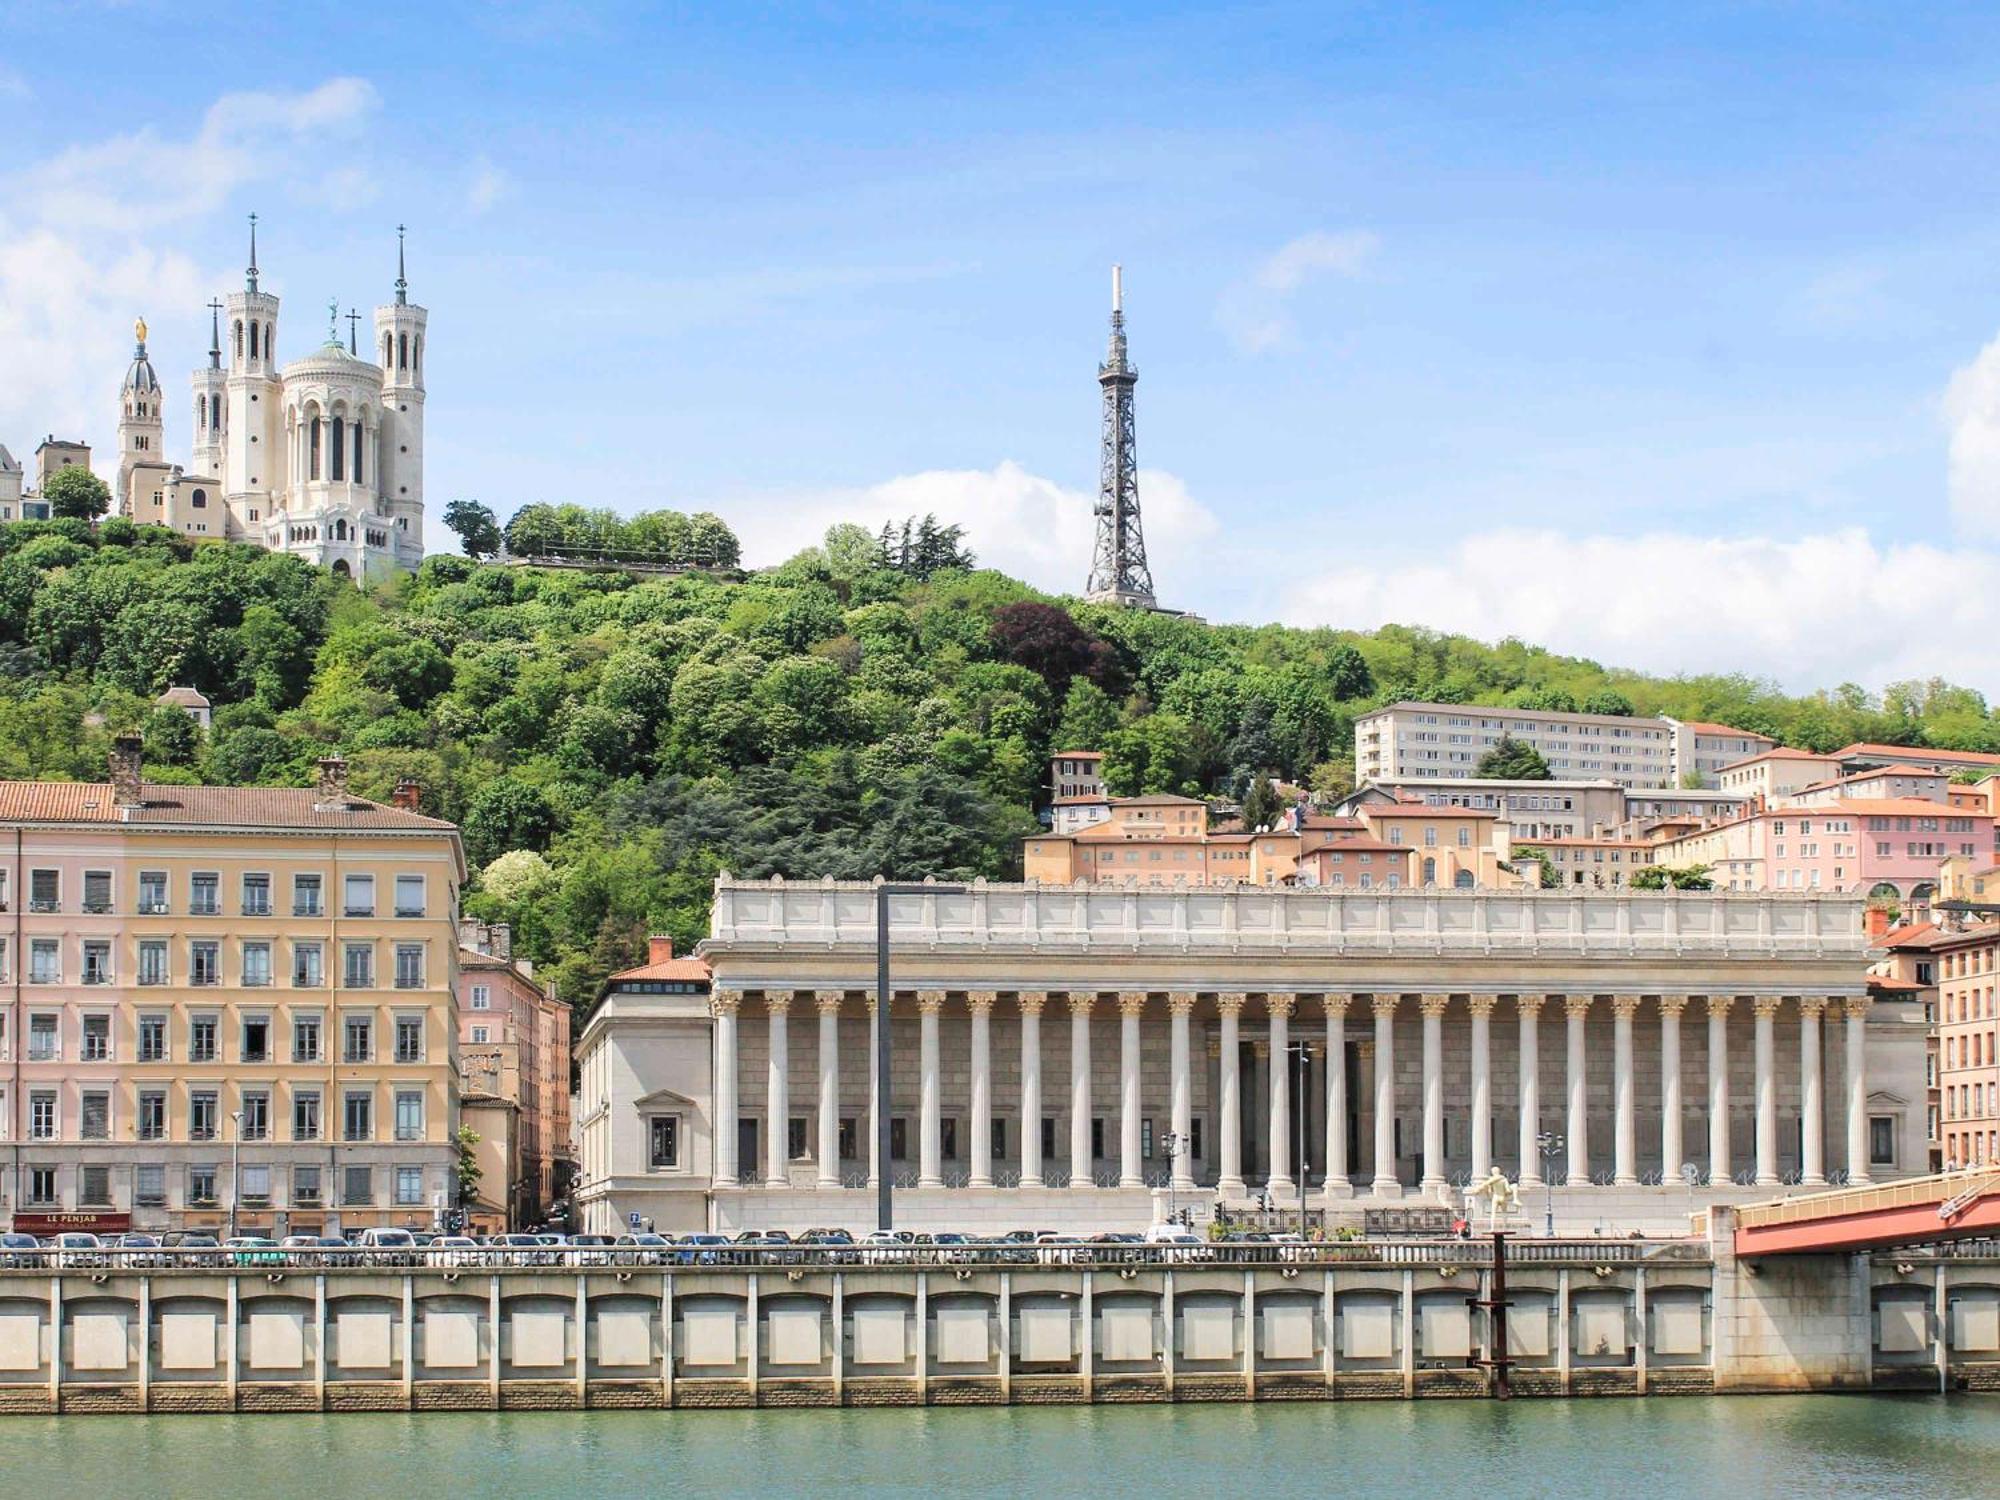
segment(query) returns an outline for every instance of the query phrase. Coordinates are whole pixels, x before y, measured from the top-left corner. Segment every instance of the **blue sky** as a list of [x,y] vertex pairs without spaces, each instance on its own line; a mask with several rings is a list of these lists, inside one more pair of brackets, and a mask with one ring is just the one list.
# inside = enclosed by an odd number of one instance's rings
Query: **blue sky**
[[244,214],[261,214],[266,284],[287,297],[284,354],[318,341],[329,295],[365,308],[388,294],[397,221],[410,223],[412,297],[430,307],[428,498],[475,495],[505,514],[530,499],[717,508],[757,560],[776,561],[832,521],[934,509],[967,525],[982,556],[1045,587],[1078,589],[1086,570],[1108,264],[1125,262],[1149,533],[1162,600],[1218,618],[1368,626],[1392,619],[1529,639],[1657,670],[1746,669],[1797,686],[1940,673],[2000,692],[1987,652],[2000,609],[2000,219],[1989,184],[2000,135],[2000,15],[1977,5],[875,6],[421,5],[270,8],[9,1],[0,58],[0,440],[22,456],[50,429],[108,444],[131,316],[144,312],[169,398],[169,453],[186,453],[185,374],[205,349],[207,297],[241,280]]

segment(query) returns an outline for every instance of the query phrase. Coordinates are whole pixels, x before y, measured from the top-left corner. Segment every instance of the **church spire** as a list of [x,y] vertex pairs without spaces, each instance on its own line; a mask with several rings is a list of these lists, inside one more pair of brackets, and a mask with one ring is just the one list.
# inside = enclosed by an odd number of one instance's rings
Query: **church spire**
[[398,274],[394,285],[396,305],[407,305],[407,292],[408,286],[405,265],[405,255],[404,248],[405,226],[398,224]]
[[252,293],[257,292],[259,274],[257,260],[256,229],[257,216],[254,212],[249,215],[250,237],[249,262],[246,273],[246,290]]
[[219,300],[213,300],[208,305],[212,315],[211,332],[211,347],[209,352],[210,368],[218,370],[221,366],[221,354],[219,338],[219,315],[223,305]]

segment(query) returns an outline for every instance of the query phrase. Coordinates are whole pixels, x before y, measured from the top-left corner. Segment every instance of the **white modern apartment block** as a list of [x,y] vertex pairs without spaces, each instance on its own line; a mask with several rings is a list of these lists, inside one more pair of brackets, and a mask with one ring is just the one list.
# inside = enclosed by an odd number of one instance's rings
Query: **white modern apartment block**
[[1505,736],[1538,750],[1558,781],[1608,781],[1632,787],[1674,787],[1691,778],[1711,787],[1721,766],[1767,750],[1773,742],[1762,736],[1721,726],[1648,717],[1553,712],[1510,707],[1402,701],[1361,716],[1356,720],[1355,765],[1357,782],[1475,777],[1480,760]]

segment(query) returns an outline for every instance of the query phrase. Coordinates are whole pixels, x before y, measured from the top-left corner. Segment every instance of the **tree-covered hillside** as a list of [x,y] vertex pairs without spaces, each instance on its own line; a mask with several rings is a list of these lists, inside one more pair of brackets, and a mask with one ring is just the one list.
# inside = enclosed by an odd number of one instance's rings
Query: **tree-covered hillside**
[[[1400,697],[1624,710],[1724,721],[1821,750],[1859,739],[2000,750],[2000,726],[1977,694],[1936,682],[1791,697],[1750,676],[1652,679],[1507,641],[1494,646],[1405,626],[1368,633],[1211,624],[1052,599],[997,573],[939,566],[936,554],[848,525],[778,569],[734,580],[703,574],[664,578],[504,567],[438,555],[415,576],[360,592],[290,557],[177,537],[114,519],[0,526],[0,776],[102,779],[110,733],[141,725],[152,779],[308,784],[316,757],[340,750],[356,791],[383,799],[404,775],[422,783],[426,809],[461,822],[477,876],[467,909],[515,923],[519,944],[579,1002],[660,929],[687,945],[703,934],[713,873],[970,878],[1014,873],[1047,755],[1056,748],[1103,748],[1114,792],[1235,792],[1260,771],[1332,791],[1345,787],[1354,715]],[[216,704],[212,736],[151,699],[179,683],[200,687]]]

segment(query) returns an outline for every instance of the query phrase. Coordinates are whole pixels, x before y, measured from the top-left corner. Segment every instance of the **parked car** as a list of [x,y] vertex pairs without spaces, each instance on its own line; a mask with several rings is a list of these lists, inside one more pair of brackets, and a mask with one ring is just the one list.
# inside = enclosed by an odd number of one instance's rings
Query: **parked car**
[[0,1267],[11,1269],[25,1269],[39,1267],[44,1263],[41,1244],[35,1236],[24,1233],[8,1232],[0,1234]]
[[613,1252],[615,1262],[622,1265],[661,1265],[667,1263],[671,1243],[665,1237],[650,1233],[620,1235],[614,1243]]
[[53,1264],[60,1268],[100,1267],[106,1264],[102,1243],[95,1234],[83,1232],[64,1232],[53,1236],[48,1243]]
[[222,1264],[219,1239],[212,1233],[204,1231],[169,1231],[161,1237],[161,1246],[166,1255],[167,1263],[174,1266],[203,1267]]
[[971,1236],[955,1232],[940,1232],[930,1236],[931,1243],[936,1247],[936,1257],[941,1263],[956,1264],[968,1262],[974,1259],[976,1242]]
[[603,1265],[611,1263],[610,1250],[614,1242],[611,1236],[586,1234],[569,1237],[567,1263],[576,1266]]
[[1202,1237],[1184,1226],[1169,1224],[1154,1224],[1146,1230],[1143,1238],[1146,1245],[1158,1248],[1161,1258],[1178,1261],[1214,1258],[1214,1250]]
[[154,1267],[163,1264],[160,1241],[151,1234],[127,1232],[106,1243],[117,1251],[116,1259],[120,1264],[130,1267]]
[[509,1233],[490,1237],[488,1245],[496,1250],[501,1264],[530,1265],[554,1264],[554,1257],[541,1236],[524,1233]]
[[362,1260],[368,1262],[394,1264],[414,1264],[418,1257],[418,1247],[412,1234],[408,1229],[382,1227],[363,1229],[354,1242]]
[[683,1265],[712,1265],[724,1262],[730,1242],[724,1235],[709,1233],[691,1233],[678,1238],[675,1243],[675,1263]]
[[428,1264],[455,1267],[477,1266],[483,1263],[487,1253],[472,1237],[461,1235],[442,1235],[434,1237],[423,1250]]
[[268,1267],[285,1265],[287,1258],[276,1242],[266,1237],[256,1236],[235,1236],[224,1240],[222,1247],[232,1265],[244,1267]]
[[288,1235],[278,1242],[278,1247],[290,1265],[302,1267],[311,1267],[325,1264],[318,1237],[311,1235]]

